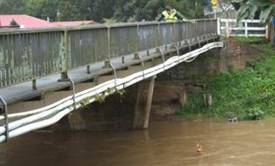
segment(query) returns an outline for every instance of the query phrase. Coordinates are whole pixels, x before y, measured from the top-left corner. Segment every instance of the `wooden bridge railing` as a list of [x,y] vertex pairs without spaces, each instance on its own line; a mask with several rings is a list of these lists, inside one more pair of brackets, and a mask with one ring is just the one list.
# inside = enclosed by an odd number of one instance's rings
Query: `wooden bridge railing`
[[162,23],[154,22],[117,24],[109,26],[101,25],[95,25],[86,27],[74,28],[35,29],[15,30],[0,30],[0,88],[42,77],[51,74],[67,71],[78,67],[87,65],[134,53],[151,49],[170,44],[180,44],[179,42],[190,39],[195,39],[212,34],[217,34],[217,20],[210,19],[206,20],[197,20],[190,22]]

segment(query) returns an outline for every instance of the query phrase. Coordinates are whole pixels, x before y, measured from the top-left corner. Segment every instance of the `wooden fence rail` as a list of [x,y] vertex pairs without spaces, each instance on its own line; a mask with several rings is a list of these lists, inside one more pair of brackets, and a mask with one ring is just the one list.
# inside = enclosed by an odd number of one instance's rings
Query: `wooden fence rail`
[[220,19],[219,33],[220,35],[228,37],[233,36],[255,37],[267,37],[268,33],[268,27],[262,23],[261,24],[260,20],[245,20],[241,21],[240,25],[237,24],[237,20],[235,19]]

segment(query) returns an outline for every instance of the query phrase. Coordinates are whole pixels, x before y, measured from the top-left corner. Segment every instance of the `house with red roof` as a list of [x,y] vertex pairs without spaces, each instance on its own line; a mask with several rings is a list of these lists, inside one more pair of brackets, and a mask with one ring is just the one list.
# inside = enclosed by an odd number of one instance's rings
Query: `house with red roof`
[[49,22],[45,20],[39,19],[31,16],[25,15],[0,15],[0,27],[6,27],[4,28],[11,27],[15,27],[12,24],[12,22],[17,24],[19,28],[43,28],[54,27],[54,25]]
[[74,21],[56,22],[51,22],[41,19],[27,15],[0,15],[0,28],[43,28],[62,27],[76,27],[86,25],[95,24],[95,22],[91,20],[87,21]]

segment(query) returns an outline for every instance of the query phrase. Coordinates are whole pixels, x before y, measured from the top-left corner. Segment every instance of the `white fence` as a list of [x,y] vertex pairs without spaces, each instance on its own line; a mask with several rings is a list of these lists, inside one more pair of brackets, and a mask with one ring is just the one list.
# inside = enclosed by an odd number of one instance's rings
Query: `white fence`
[[260,22],[260,20],[244,20],[238,25],[236,19],[220,19],[220,21],[218,21],[218,34],[228,37],[233,36],[241,36],[248,37],[252,36],[257,37],[267,37],[268,35],[268,27]]

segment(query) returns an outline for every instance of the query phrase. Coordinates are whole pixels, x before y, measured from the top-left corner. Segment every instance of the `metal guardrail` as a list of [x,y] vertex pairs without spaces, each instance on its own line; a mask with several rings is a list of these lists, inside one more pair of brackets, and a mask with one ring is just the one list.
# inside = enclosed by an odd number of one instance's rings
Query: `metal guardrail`
[[154,22],[115,24],[110,26],[100,25],[89,26],[77,28],[63,28],[41,29],[12,30],[0,31],[0,88],[42,77],[51,74],[67,71],[78,67],[100,62],[125,55],[132,54],[170,44],[177,44],[182,41],[190,39],[195,39],[204,35],[211,34],[217,34],[217,20],[213,19],[206,19],[204,20],[196,20],[188,22],[178,22],[172,23]]

